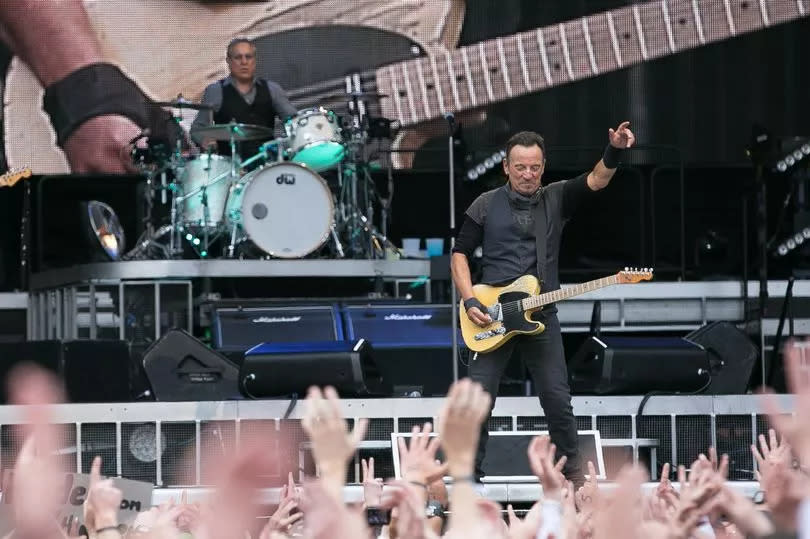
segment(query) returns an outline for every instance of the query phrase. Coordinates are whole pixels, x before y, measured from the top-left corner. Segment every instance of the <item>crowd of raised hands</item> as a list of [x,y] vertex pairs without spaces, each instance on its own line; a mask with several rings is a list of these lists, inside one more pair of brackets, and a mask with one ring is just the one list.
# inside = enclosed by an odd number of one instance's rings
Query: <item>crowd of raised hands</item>
[[[100,477],[101,459],[94,459],[81,528],[57,520],[60,507],[60,474],[52,458],[55,441],[47,404],[59,401],[59,388],[46,374],[32,369],[14,373],[10,392],[14,403],[27,405],[26,440],[18,455],[13,478],[13,509],[15,530],[8,536],[19,539],[51,539],[86,535],[99,538],[134,537],[161,539],[285,539],[292,536],[316,539],[365,539],[376,537],[423,539],[443,537],[465,539],[586,539],[754,537],[810,537],[810,366],[802,363],[801,344],[787,347],[784,359],[791,392],[795,394],[795,414],[782,415],[773,396],[762,396],[773,427],[752,450],[765,503],[757,504],[728,485],[728,459],[710,448],[690,465],[673,471],[677,481],[671,482],[669,464],[664,465],[659,484],[651,486],[642,468],[627,466],[610,485],[599,485],[593,464],[588,461],[588,479],[577,488],[562,475],[565,458],[555,459],[555,445],[545,436],[534,438],[526,456],[542,487],[542,497],[521,519],[511,505],[504,508],[480,495],[473,476],[479,428],[488,415],[490,397],[478,384],[466,379],[453,384],[440,410],[435,437],[430,423],[414,428],[408,444],[399,437],[400,479],[385,481],[375,476],[374,459],[362,460],[364,504],[347,504],[342,497],[349,465],[365,433],[367,422],[358,419],[349,430],[337,392],[331,388],[311,388],[307,396],[303,426],[310,439],[318,476],[296,485],[291,474],[274,511],[269,517],[258,495],[273,467],[275,458],[268,440],[254,439],[212,464],[217,475],[216,487],[207,501],[190,503],[184,498],[142,512],[128,529],[118,526],[118,510],[122,495],[110,480]],[[436,459],[440,447],[445,462]]]

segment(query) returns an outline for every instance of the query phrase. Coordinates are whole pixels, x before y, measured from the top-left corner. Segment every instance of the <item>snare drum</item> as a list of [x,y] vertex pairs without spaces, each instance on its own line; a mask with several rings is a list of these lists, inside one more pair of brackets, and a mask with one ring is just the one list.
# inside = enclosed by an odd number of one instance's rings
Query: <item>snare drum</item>
[[345,149],[337,117],[333,111],[329,111],[320,107],[303,110],[285,122],[285,130],[289,139],[289,152],[291,156],[291,161],[304,164],[316,171],[327,170],[336,166],[344,159]]
[[318,174],[299,164],[284,162],[266,166],[251,172],[240,179],[232,188],[227,205],[227,217],[234,225],[240,227],[245,237],[269,255],[281,258],[300,258],[312,252],[324,244],[334,223],[334,204],[332,195],[326,183]]
[[[231,182],[231,161],[229,157],[211,154],[201,154],[197,158],[186,161],[179,174],[179,180],[182,190],[182,194],[185,198],[180,210],[182,216],[181,220],[186,226],[215,228],[223,224],[225,206],[227,201]],[[203,198],[202,187],[206,186],[207,216]]]

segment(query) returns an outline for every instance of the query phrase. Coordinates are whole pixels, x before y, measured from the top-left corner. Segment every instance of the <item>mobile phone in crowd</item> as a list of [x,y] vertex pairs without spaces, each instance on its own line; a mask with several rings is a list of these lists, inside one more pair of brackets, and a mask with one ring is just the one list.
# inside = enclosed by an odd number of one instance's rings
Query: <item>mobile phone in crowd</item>
[[366,515],[368,526],[378,526],[387,525],[390,523],[391,511],[390,509],[386,510],[379,507],[366,507]]

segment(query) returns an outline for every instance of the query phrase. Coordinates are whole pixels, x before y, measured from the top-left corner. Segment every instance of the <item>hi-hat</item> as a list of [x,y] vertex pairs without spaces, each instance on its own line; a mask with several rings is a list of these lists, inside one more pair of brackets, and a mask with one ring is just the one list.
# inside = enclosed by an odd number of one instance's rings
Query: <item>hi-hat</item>
[[349,93],[338,93],[330,95],[325,98],[326,101],[337,100],[344,98],[351,97],[363,99],[379,99],[389,97],[389,95],[375,92],[354,91]]
[[186,100],[182,98],[177,99],[172,101],[160,102],[156,102],[155,105],[163,107],[181,108],[196,110],[213,110],[213,106],[200,103],[196,103]]
[[274,138],[274,131],[270,128],[253,124],[231,123],[226,124],[217,124],[196,128],[192,130],[191,134],[198,137],[207,138],[219,141],[229,141],[233,138],[234,141],[242,141],[266,139]]

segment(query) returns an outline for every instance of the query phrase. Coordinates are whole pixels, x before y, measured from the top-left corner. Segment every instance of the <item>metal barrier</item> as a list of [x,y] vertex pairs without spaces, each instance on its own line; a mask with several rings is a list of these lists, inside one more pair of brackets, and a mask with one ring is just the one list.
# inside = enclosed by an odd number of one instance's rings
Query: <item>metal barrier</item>
[[[65,471],[88,472],[93,456],[102,455],[104,475],[149,481],[160,487],[201,487],[213,484],[207,459],[212,455],[227,455],[244,440],[260,433],[272,442],[270,449],[279,455],[276,473],[280,481],[289,472],[313,475],[315,470],[305,446],[307,440],[300,421],[304,406],[301,401],[284,420],[289,401],[253,401],[55,405],[53,422],[60,425],[59,450]],[[642,462],[656,472],[664,462],[687,465],[711,445],[731,456],[730,480],[752,480],[755,467],[749,448],[759,434],[767,431],[767,420],[761,415],[757,396],[655,396],[646,403],[643,415],[636,415],[642,397],[574,397],[573,404],[580,430],[598,429],[603,439],[612,440],[604,448],[608,480],[625,461]],[[363,417],[370,418],[366,441],[357,453],[349,479],[360,482],[359,457],[374,456],[379,476],[394,476],[389,437],[392,432],[409,432],[413,425],[435,420],[443,399],[419,399],[348,399],[341,402],[345,416],[350,419]],[[545,418],[536,398],[506,397],[498,399],[489,427],[494,431],[545,430]],[[2,468],[10,467],[22,440],[13,426],[22,422],[23,410],[20,406],[0,406],[0,439],[2,443]],[[793,396],[779,396],[784,410],[793,410]]]

